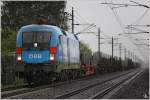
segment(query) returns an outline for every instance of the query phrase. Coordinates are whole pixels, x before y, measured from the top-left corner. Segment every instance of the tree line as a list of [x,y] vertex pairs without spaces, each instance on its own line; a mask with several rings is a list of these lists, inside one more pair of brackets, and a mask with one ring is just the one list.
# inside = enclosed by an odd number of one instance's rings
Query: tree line
[[48,19],[49,24],[53,24],[60,27],[65,30],[68,30],[67,20],[68,20],[67,16],[64,13],[66,5],[66,2],[64,1],[3,1],[2,4],[1,14],[2,14],[1,18],[1,22],[2,32],[1,30],[2,36],[2,52],[5,51],[11,51],[15,49],[15,43],[16,33],[21,26],[32,24],[34,19],[35,19],[42,16],[43,17],[47,19]]

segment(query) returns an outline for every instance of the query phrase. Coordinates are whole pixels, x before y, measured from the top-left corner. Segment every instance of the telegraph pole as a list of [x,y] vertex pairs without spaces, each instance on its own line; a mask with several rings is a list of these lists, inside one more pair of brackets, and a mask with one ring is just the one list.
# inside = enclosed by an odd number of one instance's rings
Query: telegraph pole
[[130,60],[130,54],[129,56],[130,51],[128,49],[128,57]]
[[74,35],[74,8],[72,6],[72,32]]
[[131,55],[131,62],[132,60],[132,52],[130,53]]
[[133,63],[134,61],[134,51],[133,53]]
[[112,37],[112,60],[113,58],[113,35]]
[[119,55],[121,61],[121,42],[119,45]]
[[98,28],[98,48],[99,60],[101,58],[100,47],[100,28]]
[[133,62],[133,52],[131,52],[131,59]]
[[124,52],[125,60],[125,66],[128,67],[128,63],[126,59],[126,48],[124,48]]
[[[119,44],[119,57],[120,65],[122,66],[121,57],[121,47],[122,49],[121,45],[122,46],[120,42]],[[121,66],[121,70],[123,70],[123,66],[122,68]]]
[[125,51],[124,50],[125,53],[125,61],[126,59],[126,48],[124,49]]

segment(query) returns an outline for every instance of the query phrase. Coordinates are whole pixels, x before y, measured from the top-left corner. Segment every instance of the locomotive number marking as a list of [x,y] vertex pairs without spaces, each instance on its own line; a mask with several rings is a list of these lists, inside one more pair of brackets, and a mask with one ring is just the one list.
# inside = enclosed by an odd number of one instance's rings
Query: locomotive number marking
[[42,55],[40,54],[29,54],[28,58],[29,56],[29,59],[38,58],[38,59],[42,58]]

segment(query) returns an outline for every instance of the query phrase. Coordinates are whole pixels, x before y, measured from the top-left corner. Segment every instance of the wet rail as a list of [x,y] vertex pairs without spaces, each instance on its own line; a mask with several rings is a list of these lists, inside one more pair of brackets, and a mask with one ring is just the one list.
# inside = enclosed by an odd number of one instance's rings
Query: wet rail
[[142,73],[143,72],[136,72],[132,75],[130,75],[126,77],[127,78],[120,80],[122,81],[117,82],[116,80],[116,83],[109,86],[105,89],[99,92],[90,98],[91,99],[95,99],[106,98],[104,96],[108,94],[108,93],[112,91],[121,85],[123,85],[123,83],[130,81],[132,79],[133,79],[138,76],[138,75]]
[[[97,86],[102,86],[103,85],[111,82],[117,79],[118,80],[120,80],[122,78],[124,79],[120,81],[115,83],[116,84],[110,84],[112,85],[109,84],[110,86],[107,85],[106,88],[102,89],[102,90],[91,97],[89,98],[94,99],[100,98],[106,94],[110,91],[112,90],[119,85],[130,78],[132,77],[130,76],[133,76],[139,72],[137,70],[136,72],[132,73],[134,72],[130,72],[117,76],[112,78],[99,83],[92,84],[88,86],[75,90],[65,94],[56,96],[55,99],[61,99],[70,98],[75,95],[77,95],[85,91],[93,88]],[[132,75],[127,75],[130,74]]]

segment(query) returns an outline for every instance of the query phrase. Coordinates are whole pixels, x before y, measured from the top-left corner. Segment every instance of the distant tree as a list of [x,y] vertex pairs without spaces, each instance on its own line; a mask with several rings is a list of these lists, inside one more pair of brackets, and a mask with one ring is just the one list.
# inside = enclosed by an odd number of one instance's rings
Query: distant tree
[[92,57],[92,52],[88,45],[83,42],[80,42],[80,56],[81,64],[90,64],[90,61]]
[[85,53],[89,55],[92,55],[92,51],[89,47],[88,45],[81,41],[80,42],[80,51]]
[[14,31],[9,31],[10,33],[8,34],[10,34],[7,39],[4,39],[1,43],[2,51],[1,49],[2,53],[3,55],[4,53],[4,55],[9,53],[13,51],[15,51],[16,45],[15,47],[16,43],[16,32]]

